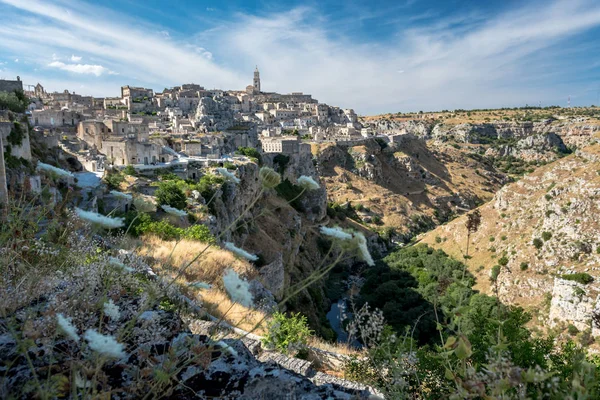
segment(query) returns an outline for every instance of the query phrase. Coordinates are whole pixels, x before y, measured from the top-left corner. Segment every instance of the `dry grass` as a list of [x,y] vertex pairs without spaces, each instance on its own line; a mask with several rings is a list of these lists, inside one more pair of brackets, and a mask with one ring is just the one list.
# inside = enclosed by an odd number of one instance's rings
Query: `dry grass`
[[[232,302],[226,294],[221,279],[225,271],[230,268],[247,279],[257,278],[257,270],[247,262],[236,258],[233,254],[214,246],[210,246],[195,262],[188,267],[183,275],[176,282],[188,296],[201,300],[209,313],[214,316],[223,320],[233,326],[259,335],[264,334],[264,327],[262,322],[265,318],[265,314]],[[154,236],[148,236],[141,239],[142,244],[138,250],[140,254],[153,260],[153,268],[162,275],[168,277],[174,277],[180,269],[184,267],[200,253],[205,251],[207,244],[189,240],[183,240],[179,242],[162,240]],[[201,290],[190,288],[188,284],[199,281],[205,282],[214,286],[212,290]],[[258,325],[258,329],[253,329]]]
[[[251,279],[256,278],[257,272],[251,264],[236,258],[232,253],[211,245],[200,258],[188,267],[184,274],[185,280],[189,282],[201,281],[211,284],[216,284],[220,282],[224,272],[230,268],[246,278]],[[207,244],[191,240],[171,241],[165,241],[153,236],[147,236],[142,240],[143,244],[139,251],[142,255],[149,257],[154,260],[154,268],[159,271],[168,272],[175,272],[184,267],[206,248]]]
[[308,344],[311,347],[318,348],[318,349],[338,354],[341,354],[349,356],[360,356],[364,355],[364,352],[353,347],[346,343],[339,343],[337,342],[333,343],[325,341],[319,337],[313,336]]

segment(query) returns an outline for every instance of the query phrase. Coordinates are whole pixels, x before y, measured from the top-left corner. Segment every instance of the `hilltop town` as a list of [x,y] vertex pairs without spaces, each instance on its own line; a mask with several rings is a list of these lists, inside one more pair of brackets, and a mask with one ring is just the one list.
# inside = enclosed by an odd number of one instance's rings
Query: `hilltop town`
[[[182,166],[187,159],[208,162],[231,156],[240,147],[260,148],[263,153],[279,153],[289,155],[310,152],[310,146],[304,143],[305,139],[320,140],[352,141],[370,136],[371,132],[360,123],[354,111],[320,103],[309,94],[298,93],[282,94],[262,91],[258,67],[254,72],[253,83],[242,90],[208,90],[197,84],[185,84],[156,93],[151,89],[123,86],[119,97],[94,98],[68,91],[48,93],[40,83],[26,93],[33,101],[29,107],[29,120],[36,130],[44,131],[44,136],[52,138],[77,157],[87,170],[101,173],[108,165],[121,167],[129,165],[160,166],[180,162]],[[18,81],[4,81],[3,86],[23,89]]]

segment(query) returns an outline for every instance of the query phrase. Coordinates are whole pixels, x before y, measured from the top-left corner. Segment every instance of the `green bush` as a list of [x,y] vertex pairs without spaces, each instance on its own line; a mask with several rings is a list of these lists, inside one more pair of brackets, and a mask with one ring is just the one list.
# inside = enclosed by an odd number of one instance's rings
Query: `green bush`
[[107,185],[109,189],[115,190],[119,188],[120,184],[124,181],[124,177],[121,173],[117,172],[109,172],[104,178],[104,180]]
[[22,113],[26,111],[29,104],[29,101],[23,92],[23,91],[16,90],[12,92],[0,92],[0,109],[12,111],[16,113]]
[[183,230],[180,237],[207,243],[215,243],[216,241],[214,237],[210,232],[209,228],[206,225],[198,224],[189,227]]
[[494,265],[491,270],[490,276],[490,280],[493,282],[496,282],[501,270],[501,269],[500,265]]
[[498,263],[500,266],[504,266],[508,265],[509,259],[506,257],[504,256],[499,259],[498,258]]
[[132,165],[128,165],[123,169],[123,173],[126,175],[128,175],[132,176],[136,175],[136,171],[134,167]]
[[570,274],[565,274],[561,275],[562,280],[563,279],[577,282],[581,284],[588,284],[594,281],[594,278],[590,275],[586,273],[574,273]]
[[520,267],[521,270],[524,271],[528,269],[529,265],[527,262],[521,262]]
[[294,354],[306,349],[309,339],[313,333],[308,327],[306,316],[297,313],[293,313],[288,316],[284,313],[276,312],[268,323],[268,332],[261,342],[268,348],[272,348],[284,354]]
[[543,242],[542,240],[538,238],[534,238],[532,243],[535,248],[539,250],[543,246]]
[[552,233],[550,232],[544,231],[542,234],[542,239],[545,241],[547,241],[551,239],[552,235]]
[[260,153],[257,149],[250,147],[238,147],[237,151],[238,153],[257,160],[259,165],[262,165],[262,158]]
[[186,200],[187,199],[184,193],[177,183],[177,182],[169,180],[169,181],[160,182],[159,187],[155,193],[156,198],[159,205],[167,205],[181,210],[186,208],[187,203]]
[[574,336],[578,334],[579,333],[579,329],[575,326],[571,324],[569,324],[567,330],[569,334],[569,335]]

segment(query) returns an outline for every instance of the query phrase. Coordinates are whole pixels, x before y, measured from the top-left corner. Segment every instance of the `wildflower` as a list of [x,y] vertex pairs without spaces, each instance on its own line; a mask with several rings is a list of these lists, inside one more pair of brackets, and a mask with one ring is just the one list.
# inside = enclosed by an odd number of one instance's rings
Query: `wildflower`
[[133,204],[135,208],[138,212],[155,212],[156,210],[156,206],[152,202],[148,201],[142,197],[137,197],[133,200]]
[[227,179],[235,183],[240,183],[240,179],[230,172],[225,168],[217,168],[216,171]]
[[223,277],[223,282],[226,290],[232,300],[244,306],[248,307],[252,307],[253,303],[252,295],[249,290],[249,283],[246,281],[241,279],[237,273],[233,269],[228,269]]
[[130,200],[132,199],[132,195],[117,191],[113,190],[112,189],[109,193],[118,198],[126,200]]
[[113,218],[102,215],[94,212],[86,211],[76,207],[75,212],[79,218],[96,225],[98,225],[106,229],[119,228],[124,226],[124,218]]
[[367,242],[365,237],[363,233],[357,232],[353,233],[354,240],[358,249],[358,252],[361,259],[370,266],[374,266],[374,262],[372,258],[368,249]]
[[257,256],[237,247],[231,242],[224,242],[224,247],[238,256],[246,259],[250,261],[254,261],[259,260]]
[[221,341],[216,342],[216,345],[220,346],[222,351],[226,351],[230,354],[235,357],[237,357],[238,354],[236,350],[226,343],[224,341],[220,340]]
[[118,321],[121,317],[119,307],[115,304],[114,303],[112,299],[109,299],[108,302],[104,303],[103,310],[105,315],[107,315],[110,319],[114,321]]
[[75,384],[77,388],[91,388],[92,384],[91,381],[83,379],[81,376],[81,375],[78,371],[75,375]]
[[74,177],[73,173],[53,166],[45,163],[38,162],[38,164],[36,170],[39,171],[43,171],[55,176],[60,177]]
[[319,231],[324,235],[329,236],[335,239],[344,240],[350,240],[352,239],[352,235],[342,230],[341,228],[337,227],[331,228],[322,226]]
[[304,176],[300,176],[297,180],[297,183],[304,189],[308,191],[312,190],[316,190],[320,188],[320,186],[312,177],[302,175]]
[[72,324],[71,319],[66,317],[62,314],[58,313],[57,316],[57,322],[62,331],[73,340],[77,342],[80,338],[74,325]]
[[268,188],[273,188],[277,186],[281,183],[281,177],[279,173],[268,167],[262,167],[259,172],[259,174],[263,187]]
[[351,249],[356,249],[360,258],[371,267],[375,264],[370,254],[364,234],[357,232],[346,232],[338,227],[333,228],[321,227],[320,230],[322,234],[339,240],[344,243],[344,248]]
[[197,282],[196,282],[189,284],[190,287],[198,289],[211,289],[212,287],[213,286],[209,284],[204,282],[199,281]]
[[90,348],[95,351],[101,354],[111,357],[118,358],[122,358],[126,355],[123,344],[117,342],[115,338],[111,336],[107,336],[103,335],[92,329],[89,329],[85,332],[84,336],[88,343]]
[[109,257],[108,260],[111,265],[118,267],[128,272],[132,272],[135,270],[121,262],[118,258],[114,257]]
[[178,217],[182,217],[187,216],[187,212],[178,209],[167,205],[162,205],[161,208],[167,213]]

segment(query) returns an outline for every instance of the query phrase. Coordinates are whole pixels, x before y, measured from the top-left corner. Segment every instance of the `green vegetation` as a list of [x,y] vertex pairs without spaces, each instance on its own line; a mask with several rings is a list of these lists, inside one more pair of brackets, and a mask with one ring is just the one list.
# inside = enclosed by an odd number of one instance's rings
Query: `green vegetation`
[[274,167],[276,164],[276,171],[282,174],[284,173],[285,169],[288,164],[290,160],[289,156],[287,156],[283,154],[278,154],[274,157],[273,161]]
[[300,196],[303,191],[302,187],[292,184],[288,179],[284,179],[280,184],[275,187],[276,193],[287,201],[292,203],[289,204],[298,211],[302,211],[302,204],[300,201]]
[[[600,378],[600,363],[586,356],[585,351],[571,342],[556,346],[552,337],[536,339],[526,327],[532,316],[519,307],[502,305],[497,298],[478,293],[472,289],[474,280],[462,263],[452,259],[440,250],[433,250],[423,244],[395,251],[367,273],[367,280],[361,291],[361,301],[381,309],[389,327],[380,326],[372,344],[367,333],[362,335],[369,347],[367,360],[352,359],[346,364],[345,377],[377,386],[389,398],[532,398],[579,398],[564,395],[577,390],[578,382],[586,382],[578,393],[598,394]],[[398,385],[396,377],[404,370],[408,356],[414,366],[411,373],[402,375],[406,385]],[[525,377],[537,368],[545,374],[538,383]],[[552,389],[541,383],[554,375],[559,383]],[[501,270],[501,265],[492,267],[491,278],[496,280]],[[507,384],[509,375],[517,378],[513,384]],[[365,323],[366,329],[374,329],[374,323]],[[547,393],[558,393],[554,397]],[[572,328],[570,334],[577,334]],[[517,393],[524,394],[513,397]]]
[[284,354],[296,354],[306,349],[308,343],[308,339],[312,336],[312,332],[309,328],[307,322],[307,318],[299,313],[287,315],[280,312],[275,312],[268,324],[268,334],[263,338],[263,343],[266,347],[275,349]]
[[542,234],[542,239],[545,241],[547,241],[551,239],[552,235],[552,233],[550,232],[544,231]]
[[522,262],[521,261],[520,266],[521,271],[524,271],[528,269],[529,265],[527,262]]
[[262,165],[262,158],[260,153],[257,149],[250,147],[238,147],[237,152],[238,153],[246,156],[254,160],[260,165]]
[[126,175],[132,176],[136,175],[136,171],[134,167],[132,165],[128,165],[123,169],[123,173]]
[[594,278],[590,275],[586,273],[573,273],[571,274],[564,274],[560,276],[563,279],[577,282],[581,284],[588,284],[594,281]]
[[12,92],[0,92],[0,110],[9,110],[16,113],[22,113],[26,111],[29,104],[29,100],[25,95],[23,91],[16,90]]
[[[152,234],[164,240],[174,240],[187,239],[194,240],[206,243],[215,243],[215,239],[207,226],[200,224],[193,225],[189,227],[185,228],[176,227],[165,220],[155,221],[149,214],[141,213],[131,226],[130,231],[134,236],[148,235]],[[126,218],[126,227],[133,221],[134,214],[129,213]]]
[[543,242],[542,240],[538,238],[534,238],[532,242],[534,247],[539,250],[543,246]]
[[187,204],[186,199],[187,199],[185,194],[176,182],[172,180],[168,180],[160,183],[158,188],[155,193],[156,198],[159,205],[167,205],[181,210],[185,209]]
[[120,172],[116,171],[109,171],[105,177],[104,176],[104,181],[107,185],[109,189],[113,190],[117,190],[122,182],[124,181],[124,177]]

